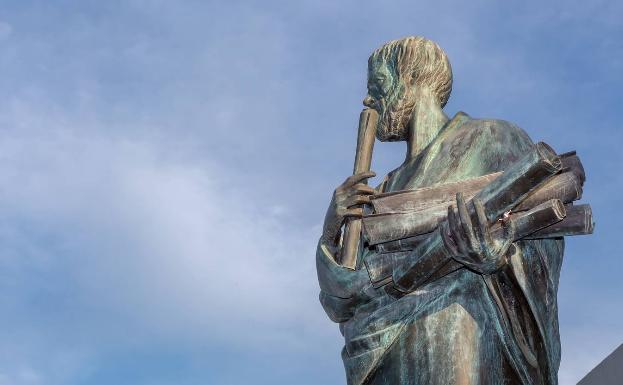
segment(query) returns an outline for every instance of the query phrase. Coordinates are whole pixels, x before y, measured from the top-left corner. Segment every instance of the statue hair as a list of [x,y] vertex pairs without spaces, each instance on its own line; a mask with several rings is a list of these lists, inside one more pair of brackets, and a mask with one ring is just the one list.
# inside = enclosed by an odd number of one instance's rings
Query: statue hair
[[369,63],[379,60],[386,62],[393,68],[398,77],[409,76],[418,84],[426,84],[436,96],[441,107],[445,106],[450,96],[452,88],[452,70],[446,53],[434,42],[425,38],[412,36],[391,41],[374,51],[369,59]]

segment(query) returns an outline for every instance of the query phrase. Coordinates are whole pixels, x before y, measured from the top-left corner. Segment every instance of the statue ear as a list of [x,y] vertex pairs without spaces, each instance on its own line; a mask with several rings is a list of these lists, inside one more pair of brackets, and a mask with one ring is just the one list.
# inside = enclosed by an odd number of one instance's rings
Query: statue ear
[[397,80],[409,86],[414,86],[416,79],[415,72],[411,63],[405,63],[398,60],[393,63],[393,71],[395,75]]
[[402,71],[398,69],[397,73],[398,79],[406,85],[410,87],[415,86],[416,84],[416,77],[414,72],[409,70],[410,69],[402,69]]

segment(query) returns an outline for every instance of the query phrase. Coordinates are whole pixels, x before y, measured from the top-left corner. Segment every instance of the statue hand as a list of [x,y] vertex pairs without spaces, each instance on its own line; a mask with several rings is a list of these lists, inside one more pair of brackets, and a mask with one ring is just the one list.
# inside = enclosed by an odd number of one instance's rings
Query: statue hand
[[363,214],[363,210],[360,205],[370,202],[370,196],[376,192],[373,188],[361,182],[376,175],[373,171],[369,171],[356,174],[347,178],[334,192],[331,202],[326,213],[323,230],[323,241],[330,246],[338,246],[340,231],[346,217],[351,217],[361,218]]
[[503,222],[504,231],[502,235],[492,236],[482,202],[477,199],[472,199],[477,223],[473,224],[462,193],[458,193],[456,200],[458,215],[452,207],[448,207],[448,218],[441,225],[441,234],[447,248],[453,254],[453,258],[467,267],[482,274],[491,274],[507,264],[507,256],[512,245],[514,230],[508,222]]

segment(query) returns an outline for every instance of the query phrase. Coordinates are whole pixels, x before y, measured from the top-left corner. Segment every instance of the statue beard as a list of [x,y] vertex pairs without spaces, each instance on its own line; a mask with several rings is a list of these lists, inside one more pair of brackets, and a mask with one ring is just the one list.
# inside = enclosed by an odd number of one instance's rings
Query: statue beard
[[404,87],[397,87],[393,93],[384,98],[379,101],[379,121],[376,130],[376,137],[382,142],[395,142],[403,140],[407,140],[409,133],[409,122],[415,106],[415,96],[410,88]]
[[382,99],[378,110],[380,110],[376,133],[377,140],[385,142],[398,141],[403,141],[408,139],[409,122],[415,106],[415,102],[414,98],[410,98],[405,93],[394,98],[393,102],[387,103]]

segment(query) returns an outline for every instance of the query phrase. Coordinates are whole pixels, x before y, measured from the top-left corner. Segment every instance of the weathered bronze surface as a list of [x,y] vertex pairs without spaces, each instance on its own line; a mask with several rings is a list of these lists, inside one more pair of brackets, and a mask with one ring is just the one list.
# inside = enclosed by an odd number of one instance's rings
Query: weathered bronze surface
[[[585,177],[580,160],[574,152],[558,155],[544,143],[534,144],[522,129],[504,120],[475,119],[461,112],[449,119],[442,109],[450,96],[453,75],[446,55],[434,42],[416,36],[389,42],[371,54],[368,64],[368,90],[361,119],[354,174],[336,189],[328,209],[316,256],[321,302],[330,319],[339,323],[345,342],[342,354],[348,384],[436,385],[514,384],[531,385],[556,385],[560,353],[556,297],[565,236],[591,233],[594,226],[589,205],[572,205],[580,198]],[[408,141],[406,161],[387,176],[375,190],[364,182],[375,174],[369,171],[373,142],[368,130],[373,123],[379,141]]]

